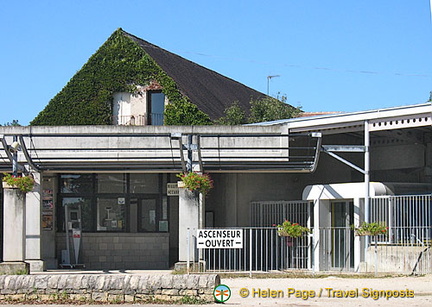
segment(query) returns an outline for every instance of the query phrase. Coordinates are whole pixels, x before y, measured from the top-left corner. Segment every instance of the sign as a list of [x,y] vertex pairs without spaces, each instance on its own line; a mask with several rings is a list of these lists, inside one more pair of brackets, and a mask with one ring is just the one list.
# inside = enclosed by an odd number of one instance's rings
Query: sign
[[197,229],[197,248],[202,248],[225,249],[230,249],[243,248],[243,233],[242,229]]
[[178,183],[167,183],[167,196],[179,196],[179,192]]

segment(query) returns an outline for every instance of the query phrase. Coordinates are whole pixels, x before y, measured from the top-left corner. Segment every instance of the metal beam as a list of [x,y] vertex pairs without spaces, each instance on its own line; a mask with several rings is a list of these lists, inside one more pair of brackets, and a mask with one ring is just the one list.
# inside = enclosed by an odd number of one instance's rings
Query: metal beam
[[365,146],[347,145],[322,145],[322,148],[327,152],[365,152]]
[[330,151],[326,151],[323,147],[323,152],[324,152],[328,154],[338,160],[345,164],[362,173],[362,174],[366,174],[365,170],[364,170],[358,166],[347,160]]

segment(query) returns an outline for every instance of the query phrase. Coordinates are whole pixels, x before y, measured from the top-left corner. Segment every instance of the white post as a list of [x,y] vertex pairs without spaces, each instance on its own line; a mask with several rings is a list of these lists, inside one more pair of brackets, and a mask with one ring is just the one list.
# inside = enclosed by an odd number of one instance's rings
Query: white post
[[29,264],[25,262],[25,237],[26,233],[25,222],[25,216],[26,212],[25,207],[25,193],[16,188],[6,187],[3,183],[4,191],[4,200],[3,217],[4,221],[3,226],[3,261],[5,262],[0,263],[0,274],[15,274],[19,273],[30,272],[30,268]]
[[365,146],[364,163],[364,168],[365,196],[365,221],[370,223],[369,218],[370,220],[369,213],[369,209],[370,187],[370,177],[369,173],[370,169],[370,154],[369,150],[370,144],[369,125],[369,121],[365,121],[364,126],[365,124],[364,139]]
[[199,228],[199,195],[186,189],[187,188],[180,187],[179,190],[179,261],[183,263],[191,259],[194,254],[194,244],[187,244],[188,232],[188,228],[193,231]]
[[30,268],[32,272],[40,272],[44,270],[44,262],[42,259],[42,255],[41,228],[41,173],[32,173],[33,177],[35,181],[35,185],[34,189],[26,194],[26,256],[26,262],[30,263]]
[[[364,173],[365,195],[364,203],[365,213],[365,222],[370,223],[369,209],[370,187],[370,178],[369,174],[370,166],[370,156],[369,149],[370,143],[369,126],[369,122],[366,120],[364,123],[364,144],[365,148],[364,159]],[[365,241],[365,255],[366,255],[370,239],[369,240],[369,236],[366,236]]]
[[25,193],[16,188],[10,188],[6,187],[4,190],[4,215],[3,238],[3,260],[6,262],[25,262],[25,237],[26,233],[25,216],[26,212],[25,203]]
[[250,228],[249,231],[249,265],[250,263],[249,267],[250,271],[249,273],[250,279],[252,276],[252,261],[253,257],[252,244],[253,243],[252,238],[252,228]]
[[[354,268],[358,271],[362,269],[360,267],[361,263],[361,251],[363,250],[361,246],[361,237],[359,236],[354,236]],[[356,229],[360,226],[361,216],[360,214],[361,210],[361,203],[360,198],[354,198],[354,225]]]
[[320,271],[321,263],[321,254],[322,250],[321,250],[324,245],[320,244],[322,243],[320,239],[320,225],[321,227],[320,218],[320,204],[320,199],[314,199],[314,208],[313,206],[314,214],[314,220],[313,241],[312,251],[314,254],[314,258],[313,271],[316,272]]

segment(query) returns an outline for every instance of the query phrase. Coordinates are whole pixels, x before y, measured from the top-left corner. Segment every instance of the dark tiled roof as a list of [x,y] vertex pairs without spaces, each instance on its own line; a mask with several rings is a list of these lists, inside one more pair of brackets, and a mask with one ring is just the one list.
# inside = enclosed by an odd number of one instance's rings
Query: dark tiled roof
[[266,95],[231,79],[170,52],[137,37],[123,31],[125,35],[129,37],[142,47],[165,72],[169,76],[175,81],[182,94],[188,97],[193,104],[197,105],[200,110],[208,114],[213,120],[223,116],[226,108],[232,105],[233,101],[237,101],[245,110],[249,110],[251,99],[257,99],[264,98]]

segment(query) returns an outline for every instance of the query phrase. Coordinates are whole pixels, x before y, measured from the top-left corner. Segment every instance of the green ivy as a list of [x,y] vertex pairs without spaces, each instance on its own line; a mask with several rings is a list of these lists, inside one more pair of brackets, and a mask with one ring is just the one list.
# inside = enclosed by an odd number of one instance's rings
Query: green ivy
[[35,125],[112,125],[112,97],[115,92],[133,92],[137,90],[136,85],[147,85],[153,80],[157,81],[163,88],[163,92],[171,103],[166,107],[165,118],[165,125],[202,125],[211,123],[209,116],[202,112],[185,97],[180,92],[176,84],[137,43],[130,38],[122,29],[118,29],[111,36],[88,61],[72,78],[66,85],[47,105],[30,124]]

